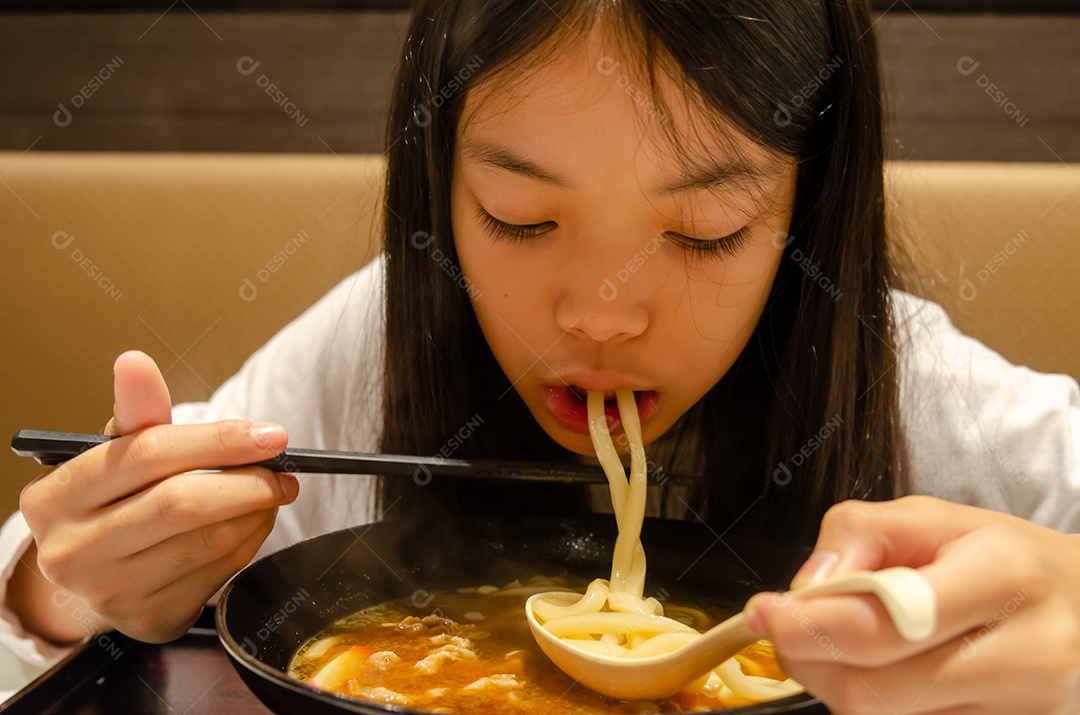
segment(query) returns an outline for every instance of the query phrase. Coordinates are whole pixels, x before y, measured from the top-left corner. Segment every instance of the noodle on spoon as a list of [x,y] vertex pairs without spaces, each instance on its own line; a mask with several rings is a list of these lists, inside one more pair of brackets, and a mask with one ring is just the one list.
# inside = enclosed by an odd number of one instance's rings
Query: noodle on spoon
[[[646,503],[647,470],[639,416],[633,391],[619,388],[616,395],[622,427],[629,444],[631,467],[628,481],[609,431],[602,392],[589,391],[587,398],[590,435],[599,461],[607,477],[618,530],[609,580],[597,579],[590,583],[585,594],[558,592],[545,594],[533,603],[533,612],[546,631],[577,649],[607,656],[634,658],[650,657],[675,651],[702,635],[693,628],[664,615],[663,606],[654,598],[643,598],[646,561],[640,538]],[[802,692],[802,687],[792,679],[780,680],[745,674],[736,658],[731,658],[687,689],[715,693],[725,697],[736,696],[750,702],[761,702]]]

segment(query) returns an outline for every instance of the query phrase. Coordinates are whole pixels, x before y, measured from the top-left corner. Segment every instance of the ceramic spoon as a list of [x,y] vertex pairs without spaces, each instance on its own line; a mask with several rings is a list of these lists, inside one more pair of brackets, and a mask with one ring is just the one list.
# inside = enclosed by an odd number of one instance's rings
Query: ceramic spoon
[[[548,632],[533,609],[537,599],[546,598],[562,605],[577,599],[577,594],[553,592],[532,595],[526,603],[526,614],[530,628],[541,649],[563,672],[593,690],[609,697],[631,700],[657,700],[675,694],[760,638],[750,631],[742,612],[717,625],[677,650],[667,654],[642,658],[607,656],[579,649],[570,641],[561,639]],[[936,627],[936,598],[933,589],[919,571],[901,566],[874,572],[853,572],[787,593],[794,597],[803,597],[861,593],[873,594],[880,599],[900,634],[911,643],[929,639]]]

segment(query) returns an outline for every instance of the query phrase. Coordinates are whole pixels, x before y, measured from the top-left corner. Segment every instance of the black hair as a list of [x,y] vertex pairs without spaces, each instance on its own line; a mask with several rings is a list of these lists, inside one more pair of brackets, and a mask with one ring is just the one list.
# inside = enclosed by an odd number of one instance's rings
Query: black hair
[[[415,7],[399,68],[389,120],[385,226],[387,341],[381,450],[436,455],[453,443],[453,456],[556,460],[575,459],[543,433],[496,363],[478,325],[457,261],[451,227],[450,190],[455,142],[465,96],[474,87],[523,62],[536,62],[584,33],[602,16],[640,61],[637,71],[654,90],[660,73],[681,83],[710,116],[723,119],[763,148],[797,161],[796,194],[782,261],[758,325],[743,352],[721,380],[670,431],[667,451],[710,477],[693,498],[696,513],[722,529],[737,521],[804,540],[812,540],[825,509],[844,498],[887,499],[902,489],[897,370],[889,312],[890,266],[887,253],[883,175],[883,123],[877,54],[868,4],[859,0],[788,0],[766,3],[737,0],[626,0],[616,3],[576,0],[523,3],[512,0],[424,0]],[[380,502],[501,511],[518,508],[566,515],[584,508],[583,495],[574,490],[437,481],[417,483],[397,479],[380,482]]]

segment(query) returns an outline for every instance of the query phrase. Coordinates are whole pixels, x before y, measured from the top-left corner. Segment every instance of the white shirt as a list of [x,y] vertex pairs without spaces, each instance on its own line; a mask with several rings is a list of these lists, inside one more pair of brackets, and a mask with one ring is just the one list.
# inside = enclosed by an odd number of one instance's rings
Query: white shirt
[[[1061,531],[1076,532],[1080,523],[1080,389],[1070,376],[1041,374],[1010,364],[989,348],[959,333],[939,306],[897,291],[893,296],[900,375],[900,410],[907,443],[912,492],[1006,512]],[[376,451],[381,424],[382,358],[384,348],[383,263],[380,259],[347,278],[263,346],[207,402],[176,405],[172,411],[175,423],[202,423],[231,418],[271,420],[287,427],[292,447]],[[275,526],[256,558],[311,536],[375,520],[373,477],[302,475],[298,501],[280,510]],[[45,666],[65,652],[25,632],[9,609],[0,608],[0,642],[23,660]],[[23,517],[16,512],[0,531],[0,603],[17,558],[29,543],[30,533]]]

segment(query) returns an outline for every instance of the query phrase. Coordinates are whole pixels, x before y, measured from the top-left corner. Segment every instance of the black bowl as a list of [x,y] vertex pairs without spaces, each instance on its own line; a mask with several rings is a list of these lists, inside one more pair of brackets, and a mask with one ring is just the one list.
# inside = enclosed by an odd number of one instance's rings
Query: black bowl
[[[221,641],[240,676],[261,701],[274,712],[337,715],[344,712],[378,715],[421,712],[407,708],[372,703],[319,691],[286,676],[289,659],[301,644],[340,617],[382,602],[410,597],[419,606],[426,605],[430,592],[489,583],[500,584],[531,575],[567,573],[589,579],[609,573],[616,524],[612,516],[599,515],[570,520],[546,518],[471,518],[467,520],[387,521],[314,537],[268,556],[244,569],[226,587],[217,606],[217,629]],[[759,590],[784,588],[808,553],[805,548],[727,536],[722,538],[702,524],[647,519],[641,534],[648,560],[647,595],[664,590],[674,597],[697,594],[731,604],[734,611]],[[763,704],[719,711],[727,715],[760,715],[797,712],[803,715],[828,713],[818,701],[805,694]]]

